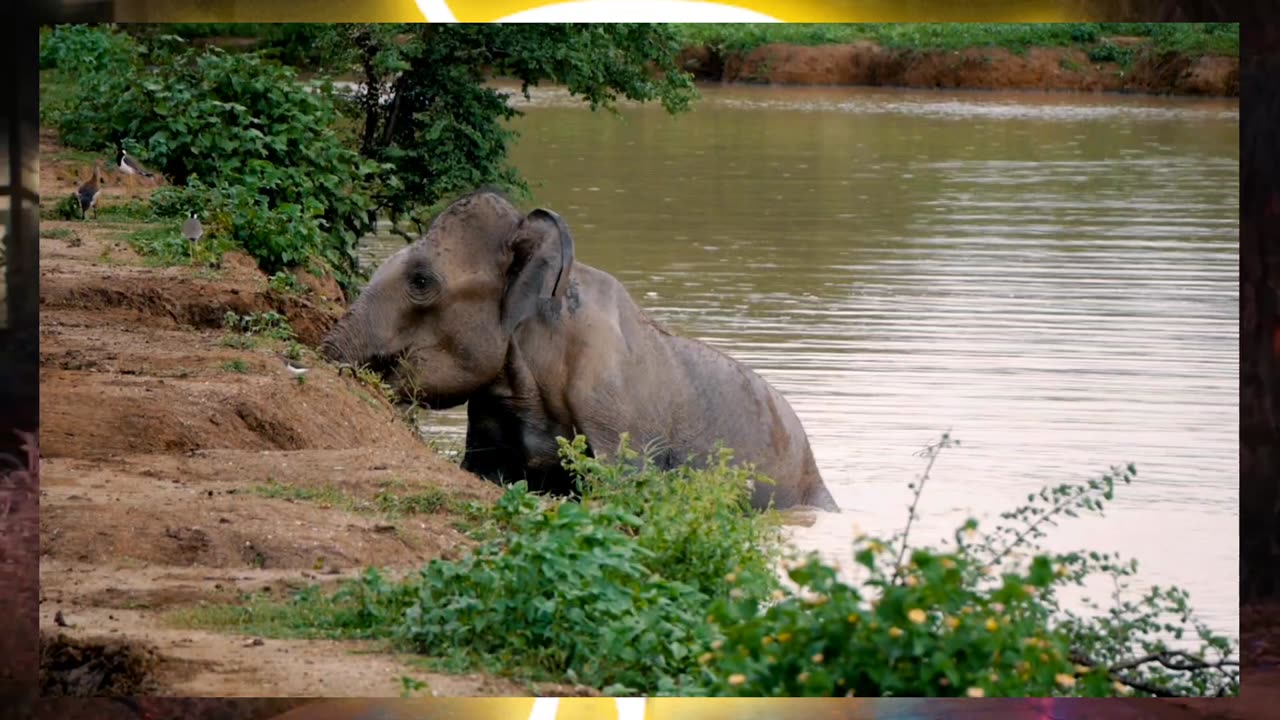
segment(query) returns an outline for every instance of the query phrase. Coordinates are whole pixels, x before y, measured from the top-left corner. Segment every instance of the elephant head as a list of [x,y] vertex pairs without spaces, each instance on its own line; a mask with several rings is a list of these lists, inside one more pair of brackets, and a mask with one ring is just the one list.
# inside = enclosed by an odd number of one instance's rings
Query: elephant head
[[522,322],[537,313],[550,318],[563,309],[573,267],[573,240],[559,215],[541,208],[524,216],[498,192],[478,191],[455,202],[433,220],[424,236],[391,256],[377,270],[357,300],[323,341],[322,352],[329,360],[354,366],[367,366],[379,373],[404,400],[437,409],[455,407],[498,379],[502,373],[512,335]]

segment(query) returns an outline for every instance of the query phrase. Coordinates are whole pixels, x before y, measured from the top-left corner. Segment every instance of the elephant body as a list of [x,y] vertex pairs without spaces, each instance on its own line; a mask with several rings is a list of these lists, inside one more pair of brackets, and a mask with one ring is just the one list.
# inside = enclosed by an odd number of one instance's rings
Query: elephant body
[[[612,275],[573,260],[573,240],[561,217],[542,209],[522,218],[502,196],[481,191],[452,205],[434,222],[425,237],[388,259],[324,344],[329,358],[358,364],[373,362],[400,392],[434,408],[467,403],[468,424],[463,468],[493,481],[527,479],[531,488],[559,494],[572,491],[571,479],[560,464],[557,439],[584,435],[594,455],[613,454],[625,432],[633,449],[642,450],[662,468],[707,460],[720,443],[775,483],[757,483],[751,499],[754,508],[804,506],[838,510],[819,473],[803,426],[785,399],[757,373],[706,344],[669,333],[650,319]],[[426,302],[414,300],[415,273],[424,271],[435,276],[429,283],[438,297]],[[451,317],[450,306],[467,317]]]

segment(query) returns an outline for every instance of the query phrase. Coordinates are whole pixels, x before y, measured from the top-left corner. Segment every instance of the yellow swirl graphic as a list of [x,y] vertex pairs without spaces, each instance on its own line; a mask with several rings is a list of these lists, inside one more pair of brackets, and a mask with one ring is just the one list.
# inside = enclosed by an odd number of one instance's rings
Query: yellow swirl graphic
[[897,21],[961,21],[966,20],[1036,22],[1066,20],[1061,3],[1044,0],[972,0],[963,4],[892,0],[735,0],[731,3],[707,0],[415,0],[425,19],[432,22],[864,22],[892,20]]

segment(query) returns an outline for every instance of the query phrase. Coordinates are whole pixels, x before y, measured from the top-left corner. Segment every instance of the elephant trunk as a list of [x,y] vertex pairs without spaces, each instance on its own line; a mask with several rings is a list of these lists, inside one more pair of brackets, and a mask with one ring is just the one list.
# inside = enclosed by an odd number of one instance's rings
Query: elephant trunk
[[331,362],[356,366],[363,364],[369,355],[367,334],[354,309],[341,318],[323,340],[320,349],[322,355]]

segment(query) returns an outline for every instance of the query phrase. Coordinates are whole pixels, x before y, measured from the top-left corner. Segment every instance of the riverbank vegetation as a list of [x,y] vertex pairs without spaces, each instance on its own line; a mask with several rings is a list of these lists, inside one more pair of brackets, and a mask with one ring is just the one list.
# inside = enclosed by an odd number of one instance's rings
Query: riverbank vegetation
[[[416,530],[374,523],[350,544],[398,557],[434,552],[438,557],[404,578],[374,566],[339,590],[312,584],[287,598],[246,592],[233,602],[203,602],[172,613],[171,624],[267,636],[375,640],[420,655],[431,669],[484,671],[522,681],[565,680],[603,692],[698,695],[1159,695],[1238,694],[1235,646],[1194,621],[1185,592],[1162,588],[1085,616],[1062,607],[1058,592],[1098,575],[1122,583],[1136,568],[1101,554],[1049,553],[1035,545],[1047,525],[1078,512],[1098,512],[1134,475],[1123,467],[1093,481],[1047,489],[987,532],[974,520],[957,529],[954,544],[932,547],[910,538],[910,523],[895,537],[860,537],[853,556],[862,575],[851,580],[815,558],[790,557],[777,515],[749,513],[744,487],[752,475],[720,458],[705,470],[660,471],[632,456],[613,463],[587,457],[581,438],[562,446],[563,461],[580,479],[581,498],[557,502],[512,486],[491,507],[462,492],[443,494],[422,487],[370,495],[370,483],[351,483],[345,460],[281,461],[256,491],[233,494],[237,503],[287,502],[297,524],[283,530],[255,514],[207,509],[202,528],[165,528],[141,550],[149,563],[248,562],[255,571],[325,562],[314,549],[332,546],[331,515],[307,515],[295,506],[403,517],[457,516],[474,548],[455,557],[431,545],[447,535],[444,519]],[[65,328],[75,328],[84,303],[93,310],[83,344],[56,355],[59,373],[107,374],[84,358],[103,349],[103,303],[132,304],[112,353],[138,352],[135,309],[224,336],[217,361],[183,337],[167,337],[174,367],[147,367],[166,378],[135,403],[84,402],[82,384],[66,381],[50,435],[55,442],[91,444],[90,459],[107,440],[141,455],[204,447],[195,426],[171,420],[147,425],[146,408],[205,402],[214,420],[200,431],[256,443],[253,456],[330,444],[330,427],[297,430],[313,413],[292,408],[309,394],[344,418],[381,417],[381,397],[350,403],[344,380],[319,367],[302,381],[268,385],[284,369],[253,343],[273,341],[293,360],[316,339],[333,308],[312,301],[288,270],[303,269],[358,286],[354,245],[382,213],[419,230],[442,199],[489,182],[520,192],[525,182],[506,161],[514,110],[484,82],[489,72],[560,83],[593,107],[611,108],[621,99],[658,102],[678,113],[696,97],[690,78],[674,66],[683,41],[677,28],[638,27],[322,26],[324,38],[277,32],[268,43],[280,59],[305,48],[334,69],[356,67],[365,87],[349,95],[258,52],[231,53],[158,31],[63,26],[42,35],[42,116],[68,149],[60,162],[114,161],[123,146],[166,179],[143,200],[104,202],[102,232],[125,231],[132,247],[154,263],[181,264],[197,259],[177,228],[188,211],[203,213],[211,269],[253,282],[200,285],[176,272],[135,299],[117,287],[141,285],[153,268],[73,284],[71,270],[95,262],[111,266],[110,247],[90,225],[57,227],[63,271],[51,274],[46,308],[63,306]],[[71,441],[70,407],[103,411],[102,433],[127,414],[142,440],[97,436]],[[49,515],[51,554],[83,528],[82,504],[65,503]],[[318,527],[328,534],[298,550],[262,541]],[[243,250],[258,267],[219,269],[218,255]],[[370,473],[422,468],[418,457],[391,468],[379,450]],[[926,451],[929,467],[951,440],[945,437]],[[164,489],[149,476],[130,477],[136,488]],[[1182,634],[1199,638],[1198,646],[1169,645]],[[304,307],[311,313],[305,326],[287,311]],[[918,503],[930,470],[911,488]],[[48,216],[70,209],[52,198]],[[209,400],[210,384],[228,394]],[[139,534],[132,516],[123,535]]]
[[198,210],[206,217],[207,233],[247,251],[267,273],[300,266],[320,275],[332,275],[350,292],[358,283],[355,241],[373,230],[379,217],[408,222],[418,232],[444,199],[489,183],[521,195],[528,187],[506,158],[516,133],[505,122],[520,114],[500,92],[486,85],[487,72],[500,72],[529,84],[557,82],[595,108],[613,108],[619,99],[661,102],[671,113],[684,110],[695,95],[690,78],[673,67],[678,49],[673,32],[654,25],[544,26],[325,25],[267,32],[267,40],[298,44],[300,32],[328,71],[338,75],[359,68],[360,88],[346,95],[326,81],[302,82],[299,71],[259,52],[228,52],[148,27],[113,28],[61,26],[41,34],[42,116],[69,148],[116,158],[123,147],[169,181],[150,197],[154,218],[170,222]]
[[875,23],[849,24],[707,24],[677,24],[681,39],[687,46],[704,45],[735,52],[746,52],[763,45],[777,43],[812,46],[870,41],[892,50],[953,51],[974,48],[998,48],[1022,54],[1032,47],[1114,47],[1109,38],[1140,38],[1160,52],[1177,52],[1192,55],[1211,54],[1238,55],[1240,50],[1239,25],[1234,23]]
[[[174,624],[274,637],[377,638],[424,656],[427,668],[497,673],[525,682],[566,680],[616,694],[780,696],[1214,696],[1240,693],[1236,645],[1196,620],[1184,590],[1155,587],[1130,598],[1126,584],[1138,567],[1112,554],[1044,551],[1038,543],[1049,527],[1070,516],[1102,513],[1107,502],[1137,476],[1134,466],[1115,467],[1095,479],[1045,488],[988,530],[974,518],[955,530],[953,543],[934,546],[911,539],[910,528],[937,457],[958,443],[946,435],[922,451],[929,467],[910,488],[913,500],[904,529],[890,537],[858,536],[852,553],[860,574],[854,582],[815,556],[796,557],[787,548],[775,513],[750,513],[745,481],[754,477],[721,457],[706,470],[658,471],[633,452],[609,463],[586,457],[583,438],[562,443],[562,458],[580,482],[581,498],[561,502],[531,495],[521,483],[507,490],[484,522],[486,541],[462,560],[435,560],[415,574],[395,582],[374,568],[334,593],[308,587],[284,602],[249,593],[238,604],[201,607],[173,615]],[[1061,591],[1100,577],[1114,582],[1113,606],[1082,613],[1061,604]],[[777,562],[785,561],[788,583],[778,582]]]

